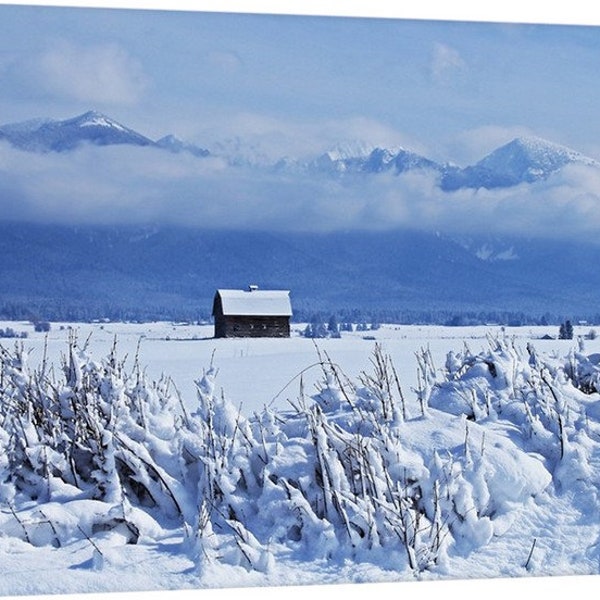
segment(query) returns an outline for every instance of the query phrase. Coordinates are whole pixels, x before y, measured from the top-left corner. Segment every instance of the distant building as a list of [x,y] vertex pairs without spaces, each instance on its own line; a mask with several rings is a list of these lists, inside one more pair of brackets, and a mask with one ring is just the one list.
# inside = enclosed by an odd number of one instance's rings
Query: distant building
[[257,286],[252,285],[246,290],[239,290],[221,289],[216,291],[213,303],[213,312],[216,338],[233,337],[290,337],[290,319],[292,312],[289,291],[281,290],[259,290]]

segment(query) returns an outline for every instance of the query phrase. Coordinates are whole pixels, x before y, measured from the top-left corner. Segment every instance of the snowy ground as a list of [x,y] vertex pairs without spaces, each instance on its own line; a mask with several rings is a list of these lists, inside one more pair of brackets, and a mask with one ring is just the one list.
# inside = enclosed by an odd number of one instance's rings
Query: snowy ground
[[[322,376],[317,351],[327,354],[351,380],[371,368],[370,361],[376,341],[392,357],[405,395],[411,398],[411,411],[418,410],[413,391],[418,385],[415,352],[428,347],[437,370],[443,368],[448,351],[461,352],[466,343],[474,355],[489,347],[488,336],[508,336],[522,352],[530,342],[539,354],[563,356],[578,348],[577,341],[541,340],[546,333],[556,337],[557,327],[505,328],[494,326],[459,328],[386,325],[376,331],[345,333],[341,339],[311,341],[300,336],[303,326],[296,326],[289,340],[212,340],[212,327],[177,324],[53,324],[49,334],[35,333],[29,323],[0,323],[0,328],[8,327],[29,333],[23,342],[31,351],[31,363],[41,362],[46,351],[48,361],[58,365],[69,335],[75,331],[81,344],[89,338],[89,351],[93,358],[103,358],[117,338],[118,354],[133,362],[139,343],[139,361],[152,379],[166,373],[173,379],[187,408],[192,412],[197,404],[195,382],[212,363],[218,370],[216,384],[228,400],[248,417],[266,406],[285,411],[298,398],[301,375],[307,395],[313,394]],[[560,494],[534,489],[539,475],[536,458],[516,472],[497,473],[503,469],[501,454],[496,463],[490,459],[496,473],[487,473],[499,494],[509,494],[502,477],[516,477],[514,481],[532,492],[508,498],[494,522],[494,535],[475,552],[454,553],[442,569],[421,579],[508,577],[586,575],[599,571],[600,505],[589,497],[580,497],[575,486],[572,493]],[[46,546],[34,547],[10,535],[0,538],[0,594],[78,593],[198,588],[198,573],[188,556],[178,552],[180,541],[173,531],[163,530],[155,535],[152,543],[124,545],[107,533],[100,558],[86,539],[59,549]],[[370,563],[342,562],[315,558],[307,563],[283,556],[267,575],[226,565],[205,574],[201,584],[213,588],[397,581],[397,573]],[[415,423],[407,434],[407,446],[422,453],[433,437],[448,437],[448,446],[458,446],[464,436],[464,422],[446,416],[444,421]],[[488,446],[513,443],[516,438],[505,425],[490,425],[486,430]],[[600,470],[600,450],[590,443],[589,456],[592,468]],[[470,443],[484,445],[483,428],[473,425]],[[600,353],[600,339],[584,341],[585,354]],[[594,469],[591,482],[582,490],[597,493],[600,474]],[[435,582],[414,582],[430,593],[439,593]],[[553,590],[574,580],[568,577],[566,583],[556,578],[549,584]],[[575,336],[585,336],[592,327],[576,326]],[[484,537],[487,520],[472,526]],[[446,594],[465,590],[448,584]],[[13,340],[2,339],[0,344],[11,349]]]
[[[503,327],[499,326],[455,327],[406,325],[384,325],[376,331],[343,333],[341,339],[310,340],[303,337],[304,324],[294,324],[290,339],[213,339],[214,326],[164,323],[115,323],[95,324],[73,323],[53,324],[49,333],[35,332],[29,322],[0,322],[0,329],[10,327],[18,332],[27,331],[26,347],[32,349],[32,362],[41,361],[46,343],[49,360],[58,363],[66,348],[66,343],[71,332],[75,332],[81,344],[87,340],[92,355],[100,359],[109,351],[116,337],[119,356],[128,356],[131,363],[139,345],[139,360],[153,378],[165,373],[173,379],[186,403],[192,407],[195,401],[195,381],[212,362],[219,370],[217,381],[229,400],[246,414],[261,410],[266,404],[281,408],[288,408],[287,399],[296,399],[301,373],[307,393],[311,393],[322,375],[319,366],[313,366],[318,360],[315,345],[341,367],[348,376],[355,377],[370,367],[369,360],[375,343],[379,342],[392,357],[406,392],[416,385],[416,367],[415,352],[424,347],[430,348],[437,367],[442,367],[448,351],[460,351],[466,343],[474,353],[487,346],[487,337],[506,334],[523,347],[530,341],[542,352],[566,352],[576,344],[569,340],[543,340],[542,336],[558,337],[558,326],[524,327]],[[600,352],[600,326],[597,339],[585,342],[587,352]],[[586,336],[593,326],[575,326],[575,336]],[[0,339],[6,347],[12,347],[13,340]]]

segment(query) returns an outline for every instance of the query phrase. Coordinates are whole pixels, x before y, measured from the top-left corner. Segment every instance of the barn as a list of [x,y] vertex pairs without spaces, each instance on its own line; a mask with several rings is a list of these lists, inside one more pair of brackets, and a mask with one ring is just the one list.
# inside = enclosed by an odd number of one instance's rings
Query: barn
[[289,291],[283,290],[260,290],[256,285],[250,285],[247,290],[221,289],[217,290],[214,297],[212,314],[214,318],[215,338],[240,337],[290,337],[290,318],[292,314]]

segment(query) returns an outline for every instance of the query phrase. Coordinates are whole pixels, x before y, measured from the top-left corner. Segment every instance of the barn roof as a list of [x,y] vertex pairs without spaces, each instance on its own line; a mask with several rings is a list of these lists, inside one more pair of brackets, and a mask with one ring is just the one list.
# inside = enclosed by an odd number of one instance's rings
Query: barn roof
[[281,290],[260,290],[254,289],[242,290],[221,289],[216,292],[221,299],[223,314],[231,316],[291,316],[292,312],[289,291]]

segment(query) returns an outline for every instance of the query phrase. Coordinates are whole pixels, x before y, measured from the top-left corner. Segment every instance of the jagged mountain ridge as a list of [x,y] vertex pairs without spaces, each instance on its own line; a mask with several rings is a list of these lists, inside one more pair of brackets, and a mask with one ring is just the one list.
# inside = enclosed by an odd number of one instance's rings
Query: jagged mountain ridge
[[341,155],[337,152],[326,152],[308,165],[308,170],[320,170],[337,174],[350,173],[362,173],[373,174],[385,172],[391,172],[397,175],[411,170],[422,169],[428,169],[442,173],[445,168],[438,163],[414,152],[402,148],[394,150],[378,147],[374,147],[370,152],[356,155]]
[[70,152],[85,143],[102,146],[119,145],[128,145],[146,147],[155,147],[177,153],[184,151],[200,156],[208,155],[208,151],[182,141],[172,136],[166,136],[157,141],[151,139],[105,115],[96,111],[89,111],[81,115],[67,120],[37,119],[0,126],[0,140],[4,139],[15,147],[28,152]]
[[485,188],[489,189],[514,186],[523,183],[532,183],[545,179],[569,164],[576,164],[600,168],[599,162],[567,147],[536,137],[519,137],[498,148],[473,165],[463,168],[446,163],[439,163],[426,157],[402,148],[395,151],[377,147],[366,153],[351,156],[328,152],[319,157],[311,166],[339,174],[352,173],[372,173],[391,172],[396,175],[414,170],[429,170],[437,175],[441,189],[445,191],[453,191],[463,188]]
[[173,153],[188,153],[200,158],[216,155],[226,159],[230,166],[242,166],[246,168],[268,168],[277,172],[299,172],[310,175],[323,175],[341,177],[352,175],[375,175],[383,173],[398,175],[412,171],[428,171],[434,174],[442,191],[451,192],[465,188],[503,188],[543,180],[571,164],[600,168],[599,162],[567,147],[536,137],[517,138],[495,150],[473,165],[462,167],[446,163],[440,163],[405,148],[387,148],[370,146],[362,143],[333,149],[313,159],[302,162],[285,156],[268,166],[263,156],[258,156],[254,162],[246,156],[242,162],[236,154],[227,154],[227,145],[213,152],[169,134],[155,141],[97,111],[89,111],[77,117],[65,120],[37,119],[0,126],[0,139],[22,150],[32,152],[69,152],[85,143],[104,146],[123,144],[127,145],[152,147]]
[[570,164],[576,164],[600,168],[600,163],[582,154],[571,149],[537,137],[517,138],[497,149],[472,166],[460,169],[449,171],[442,180],[442,188],[448,191],[463,188],[484,187],[488,189],[503,187],[509,187],[523,183],[531,183],[545,179],[553,173]]
[[173,153],[187,152],[198,157],[204,157],[209,155],[210,153],[207,149],[201,148],[185,141],[171,134],[170,134],[161,138],[155,142],[155,145],[160,148],[167,150]]
[[88,142],[98,145],[107,145],[126,144],[138,146],[149,146],[153,144],[152,140],[96,111],[89,111],[75,118],[64,120],[41,119],[0,127],[0,138],[4,138],[14,146],[22,150],[37,152],[63,152],[72,150],[84,142]]

